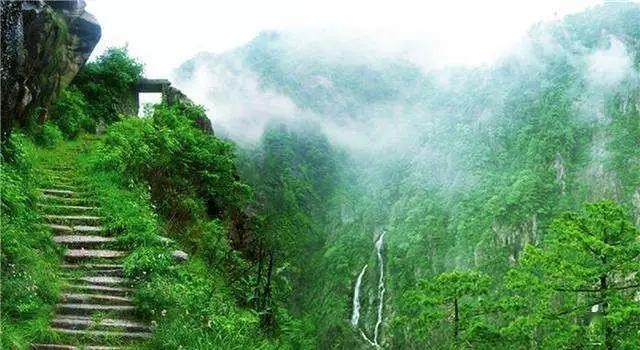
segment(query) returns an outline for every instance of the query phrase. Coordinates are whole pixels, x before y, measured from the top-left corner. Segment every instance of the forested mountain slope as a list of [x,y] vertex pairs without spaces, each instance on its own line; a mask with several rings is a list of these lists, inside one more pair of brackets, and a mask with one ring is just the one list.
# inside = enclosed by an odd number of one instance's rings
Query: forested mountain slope
[[545,240],[553,218],[563,212],[580,208],[583,203],[608,198],[626,207],[636,225],[640,224],[640,75],[640,8],[635,4],[610,4],[533,27],[514,51],[490,67],[468,68],[456,67],[426,71],[409,62],[348,47],[326,40],[305,38],[296,33],[264,33],[245,46],[225,54],[199,54],[175,71],[179,84],[209,106],[218,131],[238,142],[242,155],[238,163],[242,174],[255,186],[267,229],[263,233],[273,241],[285,296],[290,293],[289,307],[316,327],[320,347],[349,347],[367,342],[350,325],[354,281],[366,263],[369,267],[363,281],[361,329],[372,337],[378,305],[375,240],[385,231],[386,289],[382,338],[385,345],[401,348],[445,345],[437,333],[399,321],[408,307],[404,293],[421,280],[450,270],[477,270],[494,278],[492,290],[498,291],[507,271],[517,265],[526,244],[541,245]]

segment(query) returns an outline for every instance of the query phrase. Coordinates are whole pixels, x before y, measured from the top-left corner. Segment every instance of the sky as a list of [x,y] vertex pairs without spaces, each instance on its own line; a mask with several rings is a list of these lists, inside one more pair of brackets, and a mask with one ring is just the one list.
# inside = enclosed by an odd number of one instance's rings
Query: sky
[[91,57],[96,57],[108,47],[127,45],[131,54],[145,63],[145,75],[151,78],[170,77],[173,70],[196,53],[204,51],[221,53],[243,45],[264,30],[326,32],[337,33],[347,39],[370,40],[372,45],[401,53],[419,65],[439,66],[452,64],[473,65],[489,64],[514,47],[530,26],[540,21],[552,20],[597,4],[601,0],[555,0],[419,1],[397,0],[388,1],[366,0],[223,0],[184,0],[178,1],[156,0],[86,0],[88,11],[96,16],[102,26],[102,38]]

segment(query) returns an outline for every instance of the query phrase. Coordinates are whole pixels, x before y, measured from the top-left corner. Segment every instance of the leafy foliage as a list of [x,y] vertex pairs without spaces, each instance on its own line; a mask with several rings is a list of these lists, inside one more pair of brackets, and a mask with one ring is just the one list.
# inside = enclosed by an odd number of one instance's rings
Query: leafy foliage
[[2,348],[26,348],[29,342],[46,332],[48,317],[57,298],[59,289],[58,265],[61,251],[54,244],[49,230],[37,225],[40,218],[33,205],[38,193],[36,182],[37,171],[36,164],[37,157],[35,148],[22,133],[13,132],[8,145],[10,157],[10,162],[2,158],[0,174],[0,238],[2,243],[1,258],[1,284],[2,316],[0,323],[3,331],[2,338]]
[[108,123],[119,120],[120,114],[131,115],[137,108],[132,92],[133,84],[139,80],[143,71],[143,65],[135,59],[130,57],[126,48],[114,48],[108,49],[94,61],[87,63],[74,79],[73,84],[84,96],[87,104],[86,114],[96,121],[103,120]]
[[[185,80],[201,68],[224,69],[225,60],[241,61],[266,89],[271,89],[294,101],[301,114],[312,113],[316,133],[299,127],[300,121],[267,128],[259,146],[241,150],[240,171],[254,187],[265,246],[277,252],[276,265],[283,269],[293,291],[284,282],[277,298],[299,317],[310,319],[318,333],[318,347],[348,348],[368,345],[347,323],[354,280],[364,264],[373,264],[371,239],[376,231],[386,229],[387,290],[390,296],[384,314],[410,313],[411,304],[399,297],[422,281],[450,271],[475,271],[491,277],[494,283],[485,296],[465,298],[483,317],[470,321],[469,333],[459,341],[479,348],[511,344],[525,348],[560,348],[578,336],[598,342],[585,329],[569,321],[544,319],[536,339],[520,338],[517,327],[533,327],[534,321],[519,326],[505,315],[535,295],[515,297],[503,281],[522,258],[527,246],[544,246],[553,234],[552,219],[587,202],[608,198],[630,210],[632,222],[639,223],[638,119],[638,34],[634,19],[640,14],[638,4],[605,4],[561,20],[533,26],[519,51],[489,67],[432,70],[426,73],[404,61],[396,64],[339,54],[340,60],[321,57],[284,34],[266,33],[225,57],[200,55],[182,66]],[[430,337],[416,324],[384,324],[382,329],[389,348],[423,348],[428,340],[433,348],[452,344],[443,336]],[[633,62],[615,84],[593,76],[594,62],[601,55],[615,55]],[[372,276],[366,275],[363,284],[363,321],[375,320]],[[318,142],[326,128],[330,147],[323,149]],[[368,145],[350,139],[351,132],[368,140]],[[315,148],[327,155],[326,159],[308,151]],[[562,337],[545,336],[556,329]]]
[[[509,273],[508,286],[522,302],[519,316],[513,321],[510,330],[520,330],[526,343],[538,343],[542,347],[587,347],[593,344],[602,344],[607,349],[638,347],[637,329],[640,325],[640,308],[633,298],[640,289],[640,282],[636,273],[640,268],[640,232],[628,219],[627,212],[608,200],[587,205],[583,213],[567,213],[553,222],[549,239],[541,248],[527,247],[518,267]],[[528,328],[517,328],[518,325],[528,325]]]
[[[136,282],[137,287],[134,298],[142,316],[156,325],[151,347],[162,349],[188,348],[237,349],[271,349],[290,348],[300,333],[306,331],[293,320],[284,316],[287,334],[279,340],[270,340],[260,326],[260,317],[255,311],[241,305],[250,291],[248,279],[250,264],[230,247],[228,225],[224,217],[210,217],[205,209],[205,203],[191,187],[196,180],[188,173],[175,167],[166,169],[176,171],[161,173],[163,188],[180,197],[179,206],[186,201],[191,205],[181,210],[193,209],[188,219],[175,217],[172,211],[154,205],[153,194],[157,179],[152,177],[148,179],[144,176],[158,174],[145,167],[161,169],[161,163],[174,161],[188,167],[191,162],[232,157],[229,146],[211,135],[204,134],[194,126],[192,121],[181,114],[167,115],[178,110],[157,106],[155,115],[149,119],[128,119],[111,125],[106,136],[82,162],[89,170],[91,185],[100,197],[102,210],[108,214],[105,227],[118,235],[118,241],[133,249],[124,262],[125,275]],[[203,165],[199,170],[220,171],[218,181],[223,181],[231,163]],[[189,261],[178,265],[170,253],[177,248],[189,251]],[[199,157],[191,154],[199,148],[206,153],[222,150],[218,157]],[[232,190],[237,180],[230,176],[231,183],[217,183],[218,188]],[[170,155],[165,152],[168,148],[173,150]],[[176,240],[160,236],[166,234]],[[169,202],[169,197],[158,197]],[[163,159],[153,160],[154,155]]]
[[441,348],[450,348],[487,346],[487,334],[491,334],[491,338],[497,338],[497,330],[488,323],[483,313],[483,301],[482,297],[487,295],[492,282],[490,277],[473,271],[454,271],[447,273],[443,273],[432,279],[420,280],[418,289],[407,291],[405,295],[405,314],[395,321],[400,324],[407,324],[416,334],[418,338],[424,340],[426,345]]
[[62,91],[55,101],[51,113],[51,120],[61,131],[67,139],[73,139],[79,134],[81,130],[92,131],[95,129],[95,121],[90,118],[87,114],[87,105],[85,101],[84,96],[75,86],[70,86]]
[[38,145],[48,148],[52,148],[59,144],[63,139],[63,135],[59,128],[55,125],[49,122],[45,122],[43,125],[38,127],[34,135],[34,139]]
[[236,179],[232,145],[198,129],[185,113],[186,106],[174,105],[170,107],[158,106],[151,117],[147,119],[131,118],[115,124],[110,128],[101,152],[100,167],[119,170],[128,177],[124,181],[143,179],[151,188],[151,195],[161,214],[177,224],[194,219],[205,203],[209,212],[213,215],[223,213],[226,209],[241,208],[249,193],[248,187]]

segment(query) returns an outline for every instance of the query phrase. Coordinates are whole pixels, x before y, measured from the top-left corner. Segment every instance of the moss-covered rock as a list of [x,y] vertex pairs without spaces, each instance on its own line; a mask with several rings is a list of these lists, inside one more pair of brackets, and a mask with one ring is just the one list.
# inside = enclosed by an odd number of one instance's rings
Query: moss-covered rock
[[51,104],[55,97],[73,78],[88,58],[101,36],[101,28],[95,18],[84,10],[85,4],[83,0],[75,1],[33,1],[1,2],[2,18],[2,112],[2,137],[4,141],[13,126],[25,126],[46,121]]

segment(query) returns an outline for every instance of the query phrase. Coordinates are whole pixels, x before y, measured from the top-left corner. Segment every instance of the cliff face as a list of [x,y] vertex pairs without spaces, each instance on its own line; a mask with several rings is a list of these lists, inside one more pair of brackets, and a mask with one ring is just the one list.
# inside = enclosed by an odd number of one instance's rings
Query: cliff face
[[2,31],[1,35],[2,43],[1,93],[2,101],[1,113],[2,141],[8,136],[14,126],[24,126],[34,122],[42,123],[46,120],[49,108],[56,95],[70,82],[88,58],[101,36],[101,28],[95,18],[85,11],[85,0],[63,1],[41,1],[32,1],[0,2],[0,8],[2,15],[1,21]]

